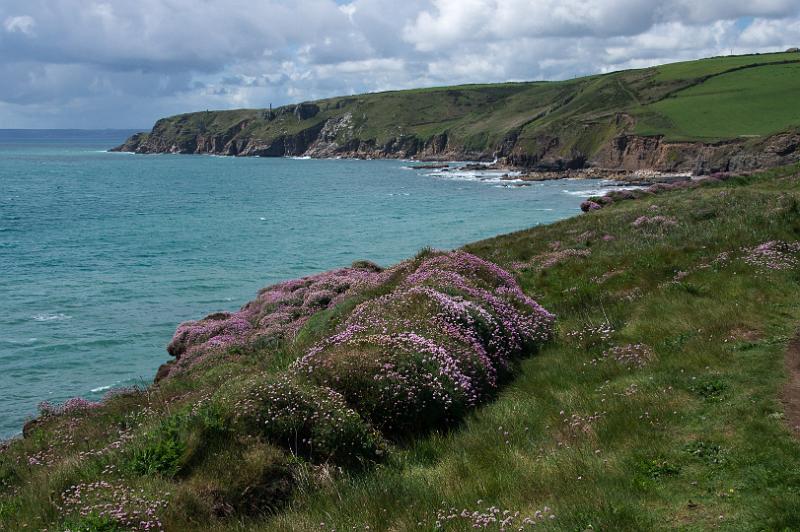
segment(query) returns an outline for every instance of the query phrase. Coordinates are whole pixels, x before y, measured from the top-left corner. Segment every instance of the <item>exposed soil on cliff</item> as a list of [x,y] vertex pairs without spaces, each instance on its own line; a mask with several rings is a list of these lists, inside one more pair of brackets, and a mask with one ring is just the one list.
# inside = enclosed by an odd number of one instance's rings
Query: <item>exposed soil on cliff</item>
[[790,342],[785,355],[785,365],[788,376],[788,380],[781,394],[781,402],[783,403],[785,411],[785,420],[787,425],[796,437],[800,438],[800,330],[797,334]]

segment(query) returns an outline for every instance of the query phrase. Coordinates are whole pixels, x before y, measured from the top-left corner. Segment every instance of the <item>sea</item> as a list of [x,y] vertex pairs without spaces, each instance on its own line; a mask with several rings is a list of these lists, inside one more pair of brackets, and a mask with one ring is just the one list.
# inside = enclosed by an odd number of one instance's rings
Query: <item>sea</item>
[[580,199],[604,190],[608,182],[578,180],[547,181],[519,187],[520,182],[503,180],[498,172],[418,168],[419,163],[396,160],[320,160],[281,158],[239,158],[196,155],[139,155],[106,152],[133,132],[123,130],[0,130],[0,439],[17,435],[42,401],[59,402],[75,396],[98,400],[111,388],[151,383],[158,366],[170,358],[164,349],[178,324],[219,310],[236,310],[265,285],[347,265],[361,258],[389,266],[427,247],[448,249],[491,236],[551,222],[578,214]]

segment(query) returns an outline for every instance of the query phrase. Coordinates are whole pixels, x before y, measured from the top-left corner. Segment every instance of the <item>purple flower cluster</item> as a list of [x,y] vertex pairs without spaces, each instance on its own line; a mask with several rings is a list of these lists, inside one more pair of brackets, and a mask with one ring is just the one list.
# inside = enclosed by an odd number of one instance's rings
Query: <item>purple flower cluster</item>
[[635,219],[630,225],[637,228],[649,227],[654,228],[664,228],[677,225],[677,220],[673,219],[675,218],[660,215],[650,216],[642,215]]
[[791,269],[797,267],[799,263],[797,255],[800,251],[800,242],[769,241],[754,247],[742,249],[743,254],[742,260],[749,265],[761,270],[768,270],[779,271]]
[[585,325],[581,328],[570,331],[566,333],[566,337],[572,342],[585,349],[589,349],[595,346],[604,344],[610,340],[615,331],[613,327],[610,323],[606,322],[595,325],[590,323]]
[[66,415],[93,409],[100,407],[104,403],[87,400],[87,399],[76,397],[70,399],[59,405],[44,401],[38,404],[38,408],[41,414],[45,416]]
[[366,423],[357,412],[348,406],[340,394],[329,388],[295,381],[286,375],[278,380],[271,381],[262,377],[256,379],[257,384],[246,387],[245,395],[235,400],[234,409],[236,417],[276,444],[289,448],[294,453],[303,455],[319,461],[332,461],[338,463],[350,463],[363,459],[374,459],[382,453],[382,437]]
[[307,277],[287,281],[262,289],[255,300],[248,303],[237,312],[233,313],[222,312],[209,315],[201,320],[181,323],[166,350],[177,359],[177,363],[167,370],[167,376],[203,362],[208,357],[235,347],[246,347],[262,339],[281,339],[293,337],[311,315],[318,311],[326,309],[357,293],[380,284],[387,278],[388,273],[370,263],[363,262],[348,268],[334,270]]
[[617,202],[648,197],[661,193],[675,190],[692,189],[725,181],[732,177],[731,174],[723,173],[715,173],[708,176],[697,177],[689,180],[672,183],[657,183],[645,188],[627,189],[610,191],[603,196],[589,198],[588,200],[582,202],[580,206],[583,212],[588,212],[597,210]]
[[612,360],[624,366],[641,368],[654,358],[654,353],[652,348],[644,344],[638,343],[636,344],[629,344],[621,346],[616,346],[609,349],[603,353],[602,357],[608,360]]
[[498,385],[498,380],[509,372],[515,359],[532,351],[551,337],[554,317],[524,293],[511,275],[494,264],[464,252],[457,251],[426,256],[414,268],[406,265],[405,276],[390,294],[369,300],[357,306],[335,334],[315,346],[295,364],[295,370],[318,383],[337,390],[366,417],[388,432],[411,428],[423,429],[458,417],[467,409],[486,399]]
[[87,483],[80,483],[67,488],[61,495],[59,510],[63,515],[78,517],[87,517],[91,515],[111,520],[127,530],[138,531],[160,531],[164,530],[159,514],[167,505],[167,500],[151,500],[146,498],[142,494],[123,484],[112,483],[103,480]]
[[[434,529],[440,529],[454,525],[460,529],[464,527],[480,529],[485,528],[498,529],[502,531],[509,530],[523,530],[534,527],[539,523],[555,520],[556,516],[548,506],[536,511],[528,516],[523,515],[518,511],[505,510],[495,506],[491,506],[484,509],[470,509],[466,508],[459,510],[454,507],[447,509],[441,509],[437,511]],[[479,499],[478,504],[484,503]]]
[[583,435],[588,435],[594,433],[594,426],[607,412],[595,412],[589,415],[584,415],[574,414],[567,416],[565,411],[561,411],[562,421],[568,432],[572,437]]

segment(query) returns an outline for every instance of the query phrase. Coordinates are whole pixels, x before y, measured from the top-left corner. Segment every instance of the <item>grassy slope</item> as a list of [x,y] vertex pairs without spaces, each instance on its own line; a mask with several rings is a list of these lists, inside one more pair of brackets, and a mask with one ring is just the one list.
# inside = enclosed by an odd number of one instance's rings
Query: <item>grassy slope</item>
[[[800,123],[800,108],[795,104],[800,86],[800,64],[787,64],[741,70],[713,77],[704,83],[679,92],[673,97],[662,100],[644,109],[669,120],[671,124],[667,135],[673,139],[698,139],[717,140],[736,137],[769,135],[785,129],[787,125]],[[645,134],[654,134],[663,132],[660,128],[642,120],[636,131]]]
[[[796,168],[695,192],[672,192],[651,200],[632,201],[588,215],[474,244],[467,249],[504,264],[547,252],[550,241],[592,250],[591,259],[573,259],[544,272],[527,271],[519,276],[527,290],[559,315],[561,335],[555,344],[524,364],[524,374],[493,403],[470,418],[461,430],[421,439],[376,471],[338,481],[301,499],[291,510],[257,529],[306,529],[320,522],[340,530],[369,524],[372,529],[433,529],[437,509],[482,510],[491,505],[528,514],[549,505],[557,517],[538,528],[557,530],[633,530],[654,529],[797,530],[800,526],[800,447],[784,426],[778,393],[785,380],[782,356],[800,318],[798,271],[762,272],[739,261],[697,270],[725,251],[733,252],[773,239],[796,240],[800,234],[800,184]],[[609,363],[590,364],[602,347],[587,349],[571,340],[568,332],[609,321],[615,329],[610,344],[644,343],[653,347],[658,358],[642,370],[628,370]],[[630,223],[641,214],[652,214],[651,203],[660,214],[676,217],[678,224],[663,234],[633,228]],[[569,429],[564,417],[602,414],[586,431]],[[469,529],[468,524],[454,519],[447,529]],[[671,282],[678,271],[692,272],[680,282]],[[619,272],[603,283],[595,280],[609,272]],[[617,237],[609,243],[598,238],[605,233]]]
[[[565,248],[592,250],[589,258],[573,257],[544,270],[522,268],[517,276],[525,289],[559,317],[559,338],[537,356],[524,362],[519,377],[492,403],[473,413],[459,429],[425,436],[392,450],[384,464],[356,473],[294,461],[301,487],[289,507],[271,518],[214,520],[206,507],[198,507],[186,490],[215,493],[279,461],[277,449],[247,440],[219,440],[202,433],[193,437],[208,447],[203,469],[177,481],[155,475],[127,475],[129,485],[155,498],[171,493],[167,529],[266,530],[352,529],[393,530],[433,529],[439,509],[480,510],[493,506],[529,515],[548,506],[556,516],[536,528],[558,530],[622,530],[667,529],[785,530],[800,529],[800,447],[784,426],[778,393],[785,380],[783,354],[800,318],[798,268],[769,272],[740,261],[741,249],[777,239],[795,242],[800,238],[800,168],[790,168],[692,191],[669,192],[653,198],[620,203],[591,214],[473,244],[466,249],[507,267],[550,251],[553,241]],[[293,344],[244,353],[186,379],[176,378],[150,394],[119,398],[95,415],[47,425],[0,457],[0,480],[9,486],[0,497],[0,520],[8,529],[35,528],[57,519],[56,495],[77,480],[104,478],[101,470],[110,464],[122,469],[119,455],[79,462],[74,451],[96,448],[118,437],[116,428],[145,420],[140,430],[155,430],[162,421],[221,387],[239,384],[242,373],[282,370],[348,309],[338,308],[313,318]],[[606,347],[644,342],[657,356],[644,368],[632,370],[608,361],[592,363]],[[658,230],[631,226],[636,217],[656,214],[674,217],[678,225]],[[608,340],[579,341],[569,333],[606,323],[615,329]],[[16,458],[33,455],[56,463],[51,467],[27,466]],[[469,529],[469,523],[455,518],[444,523],[449,530]],[[714,263],[721,252],[731,252],[732,260]],[[678,270],[690,273],[676,283]]]
[[[619,112],[637,117],[634,132],[645,135],[663,135],[670,140],[714,140],[772,133],[800,123],[792,98],[800,88],[796,65],[788,67],[774,64],[789,61],[800,61],[800,53],[780,53],[714,58],[555,82],[489,84],[397,91],[328,99],[317,102],[322,111],[311,119],[299,120],[290,113],[266,121],[264,110],[253,109],[192,113],[164,119],[156,126],[162,138],[179,141],[192,138],[199,132],[234,135],[267,140],[313,127],[329,118],[352,114],[353,133],[342,132],[338,140],[343,143],[352,138],[373,142],[379,146],[396,137],[415,137],[424,142],[441,133],[448,133],[450,145],[468,152],[490,152],[508,135],[519,135],[519,150],[532,153],[547,145],[549,137],[560,137],[564,157],[576,150],[592,155],[607,139],[629,127],[617,120]],[[725,74],[729,71],[753,66],[758,67]]]

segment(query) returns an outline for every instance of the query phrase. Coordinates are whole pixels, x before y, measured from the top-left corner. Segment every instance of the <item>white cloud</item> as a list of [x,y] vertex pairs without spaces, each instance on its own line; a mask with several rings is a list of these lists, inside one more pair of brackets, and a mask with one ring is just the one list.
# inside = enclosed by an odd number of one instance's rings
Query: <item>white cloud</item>
[[[351,0],[348,4],[331,0],[230,0],[223,2],[184,0],[3,0],[0,4],[0,73],[0,126],[9,127],[34,124],[38,115],[42,126],[145,126],[161,115],[198,109],[269,105],[357,92],[454,83],[533,79],[554,79],[730,52],[772,51],[800,45],[800,4],[795,0],[397,0]],[[748,24],[735,23],[744,16]]]
[[10,33],[21,33],[27,35],[33,35],[36,22],[33,17],[26,15],[21,16],[14,16],[6,18],[3,24],[6,31]]

